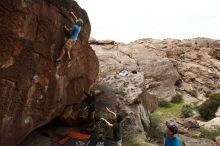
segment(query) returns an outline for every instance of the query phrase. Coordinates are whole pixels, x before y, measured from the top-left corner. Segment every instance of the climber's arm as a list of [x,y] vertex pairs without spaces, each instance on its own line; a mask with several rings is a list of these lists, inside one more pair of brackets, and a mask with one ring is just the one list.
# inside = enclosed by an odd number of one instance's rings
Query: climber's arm
[[90,93],[89,95],[86,91],[83,91],[86,96],[89,97],[90,97]]
[[116,119],[117,115],[117,114],[112,111],[107,107],[106,106],[106,110],[113,115],[113,118]]
[[77,19],[77,18],[73,12],[70,12],[71,15],[75,23],[76,23]]
[[65,30],[68,32],[72,31],[72,28],[67,27],[67,25],[64,25]]
[[70,35],[72,31],[72,28],[70,28],[65,25],[64,24],[64,29],[65,29],[68,35]]
[[103,118],[99,119],[103,121],[110,127],[112,127],[114,126],[105,119]]

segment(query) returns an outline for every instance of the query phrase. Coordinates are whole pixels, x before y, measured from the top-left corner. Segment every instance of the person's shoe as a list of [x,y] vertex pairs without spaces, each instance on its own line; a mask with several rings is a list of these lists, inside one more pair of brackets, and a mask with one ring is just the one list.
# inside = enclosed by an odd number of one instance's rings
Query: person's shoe
[[58,59],[54,62],[59,63],[63,62],[62,61],[61,59]]
[[70,62],[71,60],[71,58],[68,58],[64,60],[66,63]]
[[61,59],[57,59],[55,62],[55,66],[57,66],[63,61]]

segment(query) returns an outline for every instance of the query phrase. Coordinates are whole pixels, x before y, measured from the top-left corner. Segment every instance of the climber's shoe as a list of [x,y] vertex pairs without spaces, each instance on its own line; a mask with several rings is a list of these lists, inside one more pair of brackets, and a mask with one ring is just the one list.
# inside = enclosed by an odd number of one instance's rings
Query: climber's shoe
[[71,62],[71,58],[68,58],[64,60],[66,63]]
[[63,62],[62,61],[61,59],[58,59],[54,62],[59,63]]
[[57,64],[61,63],[63,61],[60,59],[58,59],[54,62]]

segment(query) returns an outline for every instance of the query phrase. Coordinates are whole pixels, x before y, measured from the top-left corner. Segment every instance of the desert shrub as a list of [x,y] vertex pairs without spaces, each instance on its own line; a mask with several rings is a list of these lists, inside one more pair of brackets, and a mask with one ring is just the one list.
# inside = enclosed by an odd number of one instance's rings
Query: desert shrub
[[220,105],[220,93],[216,93],[218,94],[214,94],[210,95],[208,100],[204,102],[201,106],[198,107],[198,111],[203,119],[208,120],[209,120],[215,117],[215,114]]
[[209,97],[211,94],[211,92],[209,91],[205,93],[205,97]]
[[158,104],[160,108],[161,107],[162,107],[166,108],[171,106],[170,102],[167,101],[163,99],[160,99]]
[[162,138],[163,140],[163,131],[161,130],[164,130],[160,128],[161,126],[160,127],[161,122],[159,118],[154,116],[150,114],[149,116],[150,122],[150,127],[147,133],[149,134],[148,136],[157,141],[161,141]]
[[187,92],[187,93],[193,97],[197,98],[198,95],[196,90],[190,90],[185,92]]
[[205,129],[202,129],[201,132],[202,137],[214,140],[214,138],[220,135],[220,128],[218,128],[218,129],[210,131]]
[[127,140],[123,142],[123,145],[130,146],[156,146],[153,144],[149,143],[145,141],[145,138],[140,137],[142,136],[137,135],[134,135],[130,136]]
[[187,118],[193,116],[193,109],[191,105],[183,105],[183,107],[181,109],[181,113],[182,117]]
[[182,100],[182,94],[180,93],[175,93],[177,94],[173,96],[171,100],[172,103],[178,103],[182,102],[183,98]]

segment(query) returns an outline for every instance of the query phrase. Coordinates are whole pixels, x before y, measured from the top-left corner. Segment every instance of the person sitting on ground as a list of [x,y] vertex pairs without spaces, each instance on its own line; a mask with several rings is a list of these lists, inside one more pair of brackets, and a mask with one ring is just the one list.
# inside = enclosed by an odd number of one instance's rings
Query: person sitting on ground
[[86,97],[82,102],[81,104],[79,113],[82,113],[80,112],[88,110],[88,120],[93,123],[94,126],[95,124],[95,120],[96,122],[95,117],[95,111],[96,109],[95,104],[96,96],[95,98],[95,93],[92,91],[91,90],[88,94],[83,88],[83,91],[86,96]]
[[119,114],[117,114],[112,111],[106,107],[106,110],[113,115],[114,120],[116,120],[115,123],[112,124],[105,119],[106,118],[101,118],[101,120],[105,122],[107,125],[113,129],[113,139],[115,143],[116,146],[122,146],[122,130],[121,123],[123,119],[123,117]]
[[68,34],[70,34],[69,38],[66,42],[61,51],[59,56],[56,61],[58,63],[60,63],[62,61],[63,57],[65,54],[66,52],[68,59],[67,57],[67,61],[71,61],[70,52],[71,49],[76,42],[78,36],[81,30],[81,27],[83,23],[83,20],[79,18],[79,19],[75,16],[73,12],[70,12],[70,13],[72,17],[71,22],[72,20],[73,25],[72,23],[72,28],[68,28],[65,24],[64,27]]
[[174,122],[168,122],[167,120],[166,125],[164,137],[164,146],[182,146],[181,141],[180,143],[179,139],[174,135],[178,133],[178,129],[175,124]]

